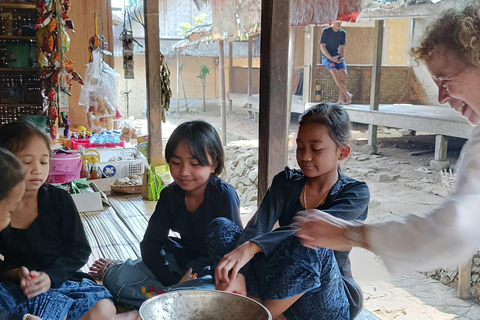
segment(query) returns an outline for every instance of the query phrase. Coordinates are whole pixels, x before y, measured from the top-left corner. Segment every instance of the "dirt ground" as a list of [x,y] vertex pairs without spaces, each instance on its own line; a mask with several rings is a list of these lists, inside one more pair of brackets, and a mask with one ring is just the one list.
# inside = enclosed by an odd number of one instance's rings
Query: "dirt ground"
[[[379,128],[378,139],[378,155],[368,155],[364,153],[362,147],[366,144],[367,134],[367,126],[356,124],[353,126],[351,143],[353,151],[350,160],[342,165],[343,171],[352,177],[367,182],[371,193],[371,198],[367,222],[375,222],[393,219],[399,219],[409,214],[423,214],[432,209],[442,201],[448,192],[442,184],[440,174],[431,169],[429,164],[433,157],[435,142],[435,135],[417,132],[412,136],[412,132],[388,128]],[[480,319],[480,307],[473,301],[458,300],[456,290],[445,286],[419,273],[397,277],[391,277],[379,258],[373,254],[361,249],[354,249],[351,255],[354,275],[364,291],[366,308],[382,319]],[[240,108],[234,108],[234,112],[227,115],[227,143],[242,141],[258,145],[258,122],[247,118],[246,112]],[[209,106],[207,112],[194,112],[177,114],[171,113],[167,118],[167,123],[163,125],[164,135],[168,136],[175,126],[184,121],[202,119],[212,124],[221,132],[220,108],[214,104]],[[454,167],[465,139],[450,138],[449,142],[448,157]],[[290,126],[289,145],[289,166],[296,166],[294,140],[298,126],[293,120]],[[249,216],[254,212],[255,208],[251,208],[244,213]]]

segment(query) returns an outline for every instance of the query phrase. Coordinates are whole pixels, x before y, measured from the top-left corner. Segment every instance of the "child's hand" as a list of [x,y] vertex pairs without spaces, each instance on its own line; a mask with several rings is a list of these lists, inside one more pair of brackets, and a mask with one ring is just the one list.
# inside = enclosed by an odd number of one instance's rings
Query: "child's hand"
[[20,287],[21,287],[25,296],[29,299],[38,295],[45,292],[49,291],[51,287],[51,279],[46,273],[42,272],[34,271],[30,271],[28,278],[24,278],[20,283]]
[[192,274],[193,270],[192,268],[189,268],[185,274],[181,279],[179,283],[180,283],[196,279],[197,278],[197,274]]
[[23,266],[15,270],[17,270],[17,278],[20,284],[22,281],[26,281],[30,279],[30,271],[25,267]]
[[222,259],[217,266],[215,270],[215,284],[216,286],[221,282],[229,283],[235,280],[240,269],[244,266],[253,258],[255,254],[262,251],[261,247],[255,243],[251,242],[246,242],[231,252],[225,255]]
[[235,280],[230,282],[230,283],[223,282],[219,282],[216,286],[216,290],[218,290],[235,293],[246,296],[247,295],[246,288],[246,283],[245,278],[243,274],[239,273]]

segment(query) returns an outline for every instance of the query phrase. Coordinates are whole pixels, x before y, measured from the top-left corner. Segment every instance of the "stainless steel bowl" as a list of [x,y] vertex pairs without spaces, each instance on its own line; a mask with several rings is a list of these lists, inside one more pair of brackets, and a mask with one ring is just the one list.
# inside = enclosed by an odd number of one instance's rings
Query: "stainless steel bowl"
[[182,290],[163,294],[152,298],[143,303],[139,311],[140,315],[143,320],[213,320],[271,320],[272,318],[268,310],[262,305],[254,300],[244,296],[236,294],[219,291],[189,290]]

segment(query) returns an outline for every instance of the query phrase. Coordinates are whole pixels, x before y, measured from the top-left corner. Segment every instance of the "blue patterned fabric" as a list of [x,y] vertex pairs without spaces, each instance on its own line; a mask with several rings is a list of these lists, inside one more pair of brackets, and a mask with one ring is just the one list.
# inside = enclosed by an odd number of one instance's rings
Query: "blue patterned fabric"
[[67,314],[67,320],[75,320],[79,319],[84,315],[99,301],[105,299],[111,299],[110,293],[102,286],[98,285],[87,279],[83,279],[81,282],[67,281],[58,288],[51,289],[47,292],[30,299],[26,298],[18,284],[10,283],[9,282],[0,284],[0,306],[5,309],[7,313],[19,313],[23,314],[28,313],[38,316],[45,320],[50,319],[64,319]]
[[[157,279],[155,275],[141,259],[134,260],[128,259],[127,261],[119,265],[112,266],[104,275],[103,284],[111,293],[115,302],[118,302],[124,305],[138,308],[150,297],[142,291],[142,287],[147,288],[149,293],[153,295],[162,294],[157,291],[169,292],[179,290],[215,290],[215,286],[210,271],[209,267],[197,272],[198,279],[187,281],[170,286],[166,286]],[[180,269],[173,254],[167,254],[166,258],[169,263],[169,268],[176,269],[179,273]],[[154,292],[149,292],[152,287]]]
[[[267,257],[263,254],[257,254],[242,272],[246,278],[248,295],[265,300],[287,299],[301,294],[305,294],[287,310],[283,314],[288,320],[293,319],[305,320],[312,319],[328,320],[337,319],[350,319],[349,304],[345,291],[342,277],[332,250],[322,248],[315,250],[304,247],[292,231],[291,235],[284,238],[274,251]],[[207,228],[207,241],[209,245],[210,254],[216,265],[224,255],[234,249],[243,230],[227,219],[217,218]]]

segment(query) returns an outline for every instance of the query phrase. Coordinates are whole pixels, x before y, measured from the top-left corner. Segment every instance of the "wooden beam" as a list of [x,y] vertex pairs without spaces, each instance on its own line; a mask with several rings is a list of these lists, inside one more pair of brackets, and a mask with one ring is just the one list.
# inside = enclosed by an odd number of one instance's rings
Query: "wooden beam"
[[315,63],[314,49],[316,45],[314,37],[314,26],[305,26],[304,49],[304,64],[303,87],[303,103],[311,102],[312,93],[313,73],[313,67]]
[[[374,52],[372,72],[371,86],[370,99],[370,110],[378,110],[379,103],[380,99],[380,91],[381,69],[382,58],[383,40],[383,27],[384,23],[383,20],[376,20],[375,23],[374,48]],[[369,125],[368,134],[368,144],[365,148],[371,153],[376,153],[377,149],[376,145],[377,141],[377,125]]]
[[163,157],[162,134],[162,103],[161,94],[160,63],[160,57],[159,2],[158,0],[144,0],[145,31],[146,61],[147,99],[148,134],[149,138],[148,148],[149,152],[149,162],[154,163]]
[[[233,92],[233,41],[229,41],[229,94]],[[233,112],[233,100],[229,98],[229,111],[232,112]]]
[[292,89],[293,79],[295,64],[295,58],[296,36],[296,31],[295,27],[290,27],[289,43],[288,50],[288,64],[287,87],[287,112],[288,116],[291,112],[292,96]]
[[220,84],[221,107],[221,139],[224,146],[226,146],[227,142],[226,125],[226,107],[225,84],[225,79],[224,64],[225,66],[224,59],[225,55],[224,50],[224,41],[220,39],[219,44],[219,62]]
[[290,29],[289,18],[289,0],[262,0],[261,30],[260,91],[259,122],[259,165],[258,188],[258,200],[260,204],[275,174],[284,169],[287,162],[287,125],[289,118],[287,112],[287,103],[288,49],[288,42]]
[[437,135],[436,136],[435,145],[435,149],[434,160],[443,161],[447,160],[448,141],[448,137],[439,134]]
[[[311,35],[313,43],[313,53],[312,60],[313,62],[311,72],[310,94],[311,100],[309,100],[309,102],[314,101],[318,101],[314,98],[316,97],[317,77],[317,61],[320,62],[321,58],[319,54],[320,46],[319,47],[320,35],[320,27],[318,26],[313,26],[312,29],[313,31]],[[322,67],[324,66],[319,66]]]
[[179,99],[180,75],[180,63],[179,56],[180,54],[179,50],[176,50],[176,90],[177,106],[177,110],[176,115],[178,116],[180,113],[180,105]]
[[253,80],[252,75],[253,55],[253,38],[251,37],[249,37],[248,42],[248,77],[247,90],[248,96],[252,96],[252,84]]

